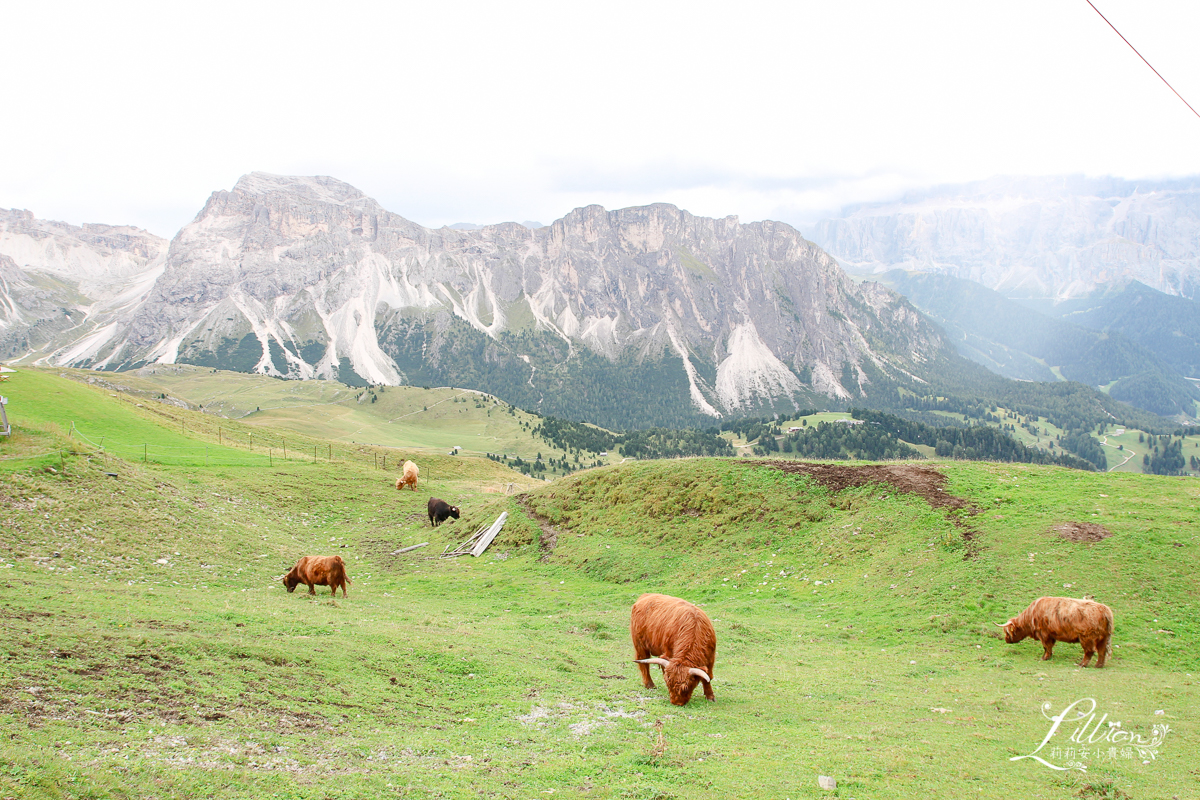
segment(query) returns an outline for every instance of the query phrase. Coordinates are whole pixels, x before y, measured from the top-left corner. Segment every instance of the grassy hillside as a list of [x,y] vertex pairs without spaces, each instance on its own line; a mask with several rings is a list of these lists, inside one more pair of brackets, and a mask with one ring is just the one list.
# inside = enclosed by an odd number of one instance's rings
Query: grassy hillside
[[[384,451],[397,450],[399,455],[443,455],[458,446],[465,455],[504,453],[531,461],[541,452],[547,460],[565,455],[533,432],[542,419],[473,391],[449,388],[383,387],[356,389],[328,381],[283,381],[262,376],[218,371],[187,365],[156,365],[132,372],[114,374],[62,369],[46,374],[63,375],[114,395],[139,416],[161,420],[194,438],[187,442],[165,441],[157,451],[152,441],[147,452],[145,436],[131,437],[109,429],[107,420],[93,419],[77,409],[82,396],[66,405],[60,398],[50,419],[68,431],[78,416],[76,432],[96,446],[103,442],[106,449],[131,459],[145,457],[165,463],[204,463],[227,463],[248,458],[255,462],[285,457],[312,460],[314,446],[328,458],[342,452],[345,458],[382,459]],[[1010,434],[1023,444],[1062,453],[1053,441],[1067,433],[1047,419],[997,406],[990,423],[1012,428]],[[1125,427],[1119,435],[1112,429],[1091,432],[1106,449],[1109,470],[1141,474],[1143,456],[1151,449],[1137,442],[1139,430]],[[824,412],[777,421],[781,429],[847,419],[846,412]],[[618,463],[622,457],[616,449],[605,455],[582,453],[582,463]],[[755,445],[732,434],[726,435],[739,455],[751,455]],[[929,417],[976,424],[984,420],[936,410]],[[1200,455],[1200,435],[1184,438],[1184,456]],[[230,442],[241,449],[240,454],[204,448]],[[927,457],[934,457],[933,447],[915,446]],[[190,414],[179,406],[203,409],[204,415]],[[551,464],[545,475],[552,477],[563,472]],[[396,466],[395,454],[387,466]]]
[[[0,618],[0,797],[580,797],[916,797],[957,796],[1042,798],[1191,796],[1199,739],[1191,720],[1200,712],[1196,557],[1199,490],[1190,480],[993,464],[777,466],[751,459],[640,462],[585,471],[518,498],[495,491],[509,471],[485,459],[433,457],[423,461],[421,492],[396,492],[389,476],[360,459],[181,465],[66,455],[50,464],[12,459],[39,446],[71,448],[61,418],[82,412],[74,391],[136,438],[185,438],[154,411],[82,386],[23,371],[4,387],[23,440],[0,443]],[[641,688],[627,634],[629,604],[643,591],[667,591],[703,604],[717,629],[716,703],[672,707],[663,688]],[[1078,645],[1059,644],[1048,663],[1033,642],[1005,646],[992,627],[1041,594],[1086,595],[1111,604],[1118,626],[1109,668],[1080,670]],[[1027,759],[1049,729],[1041,704],[1057,709],[1087,697],[1128,730],[1148,734],[1156,722],[1172,728],[1154,757],[1086,755],[1087,772],[1055,772]],[[353,582],[348,598],[285,593],[278,577],[305,553],[342,554]],[[483,558],[431,559],[502,512],[511,513],[503,532]],[[423,515],[429,493],[460,503],[464,518],[431,530]],[[1068,540],[1054,530],[1069,522],[1076,540],[1100,524],[1110,535],[1093,542]],[[817,775],[837,777],[836,794],[817,789]],[[395,549],[428,541],[428,547],[396,555]]]
[[[257,429],[278,444],[293,434],[306,442],[314,440],[357,446],[366,444],[422,453],[445,453],[458,446],[464,454],[505,453],[532,461],[539,452],[550,458],[548,444],[530,433],[541,418],[474,391],[453,388],[375,387],[356,389],[332,381],[285,381],[258,375],[219,371],[188,365],[153,365],[131,373],[97,373],[85,370],[58,370],[63,375],[101,387],[145,405],[160,408],[173,403],[203,410],[210,418],[218,416],[239,421],[247,435]],[[612,460],[594,453],[586,455],[587,462]]]

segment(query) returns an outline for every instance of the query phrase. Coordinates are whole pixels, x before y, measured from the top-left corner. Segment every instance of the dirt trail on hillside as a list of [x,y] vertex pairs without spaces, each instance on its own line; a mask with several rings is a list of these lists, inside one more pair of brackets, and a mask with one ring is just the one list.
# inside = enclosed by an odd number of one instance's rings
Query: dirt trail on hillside
[[539,538],[539,546],[543,553],[539,560],[544,561],[548,560],[556,545],[559,534],[558,530],[552,526],[547,518],[533,510],[528,501],[528,496],[521,495],[516,498],[524,513],[532,520],[537,523],[542,532]]

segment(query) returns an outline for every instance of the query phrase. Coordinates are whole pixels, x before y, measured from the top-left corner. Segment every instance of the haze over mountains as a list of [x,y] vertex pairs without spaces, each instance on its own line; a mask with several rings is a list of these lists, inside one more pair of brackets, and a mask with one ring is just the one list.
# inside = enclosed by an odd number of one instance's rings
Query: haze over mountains
[[1165,295],[1137,282],[1071,303],[1038,303],[1035,309],[974,282],[942,274],[893,270],[878,276],[887,285],[901,293],[944,328],[959,353],[998,374],[1019,380],[1036,381],[1070,380],[1105,389],[1111,397],[1164,416],[1194,416],[1200,390],[1186,378],[1200,374],[1200,304],[1188,299]]
[[1140,181],[1075,177],[998,178],[971,184],[942,186],[908,194],[901,201],[848,207],[839,217],[818,222],[811,238],[853,272],[871,274],[897,268],[962,277],[1010,296],[1045,297],[1059,300],[1085,296],[1107,286],[1136,280],[1158,291],[1193,298],[1200,287],[1200,178]]
[[[340,180],[251,173],[229,191],[218,191],[170,243],[135,228],[46,222],[25,211],[0,212],[0,358],[114,370],[156,363],[187,363],[295,379],[333,378],[352,384],[451,385],[487,391],[530,410],[618,427],[702,424],[705,419],[836,403],[898,407],[907,398],[976,390],[989,379],[954,350],[1006,376],[1044,380],[1077,379],[1161,413],[1192,415],[1196,391],[1177,376],[1178,360],[1155,354],[1180,338],[1165,331],[1156,345],[1102,333],[1074,334],[1075,349],[1045,352],[1004,332],[1014,319],[1051,317],[948,281],[965,272],[1012,291],[1063,297],[1113,285],[1106,275],[1143,275],[1154,264],[1161,285],[1189,288],[1196,265],[1196,188],[1189,184],[1151,192],[1112,183],[1124,196],[1055,196],[1052,184],[1039,184],[1039,200],[1014,199],[1012,182],[957,199],[934,192],[905,204],[859,209],[819,229],[856,270],[920,263],[938,273],[921,279],[894,272],[881,277],[950,330],[950,340],[906,299],[874,281],[854,282],[827,253],[784,223],[698,217],[665,203],[613,211],[588,205],[550,224],[456,225],[433,230],[404,219]],[[1133,365],[1171,385],[1171,403],[1147,401],[1147,376],[1134,376]],[[987,397],[1013,392],[992,382]]]

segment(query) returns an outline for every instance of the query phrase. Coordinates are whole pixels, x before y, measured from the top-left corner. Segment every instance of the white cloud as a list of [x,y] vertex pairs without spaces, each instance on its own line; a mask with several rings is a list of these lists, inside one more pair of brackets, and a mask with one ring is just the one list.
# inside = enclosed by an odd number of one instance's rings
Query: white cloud
[[[212,190],[227,189],[246,171],[335,175],[422,224],[557,218],[574,206],[597,202],[609,207],[667,201],[706,215],[803,221],[848,201],[880,199],[910,186],[1011,174],[1110,174],[1129,177],[1200,174],[1199,122],[1084,3],[838,2],[759,3],[398,3],[12,4],[6,8],[4,123],[0,128],[0,206],[27,207],[42,218],[139,224],[167,237],[194,215]],[[1193,105],[1200,105],[1199,5],[1108,0],[1097,4]]]

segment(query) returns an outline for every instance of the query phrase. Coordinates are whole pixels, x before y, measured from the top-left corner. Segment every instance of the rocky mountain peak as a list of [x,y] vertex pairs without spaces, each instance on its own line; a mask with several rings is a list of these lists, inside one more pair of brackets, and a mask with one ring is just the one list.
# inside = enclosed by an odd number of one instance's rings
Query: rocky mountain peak
[[282,176],[259,172],[253,172],[241,177],[234,186],[233,193],[255,196],[260,195],[283,194],[305,202],[338,204],[342,205],[367,198],[361,191],[349,184],[328,176]]

